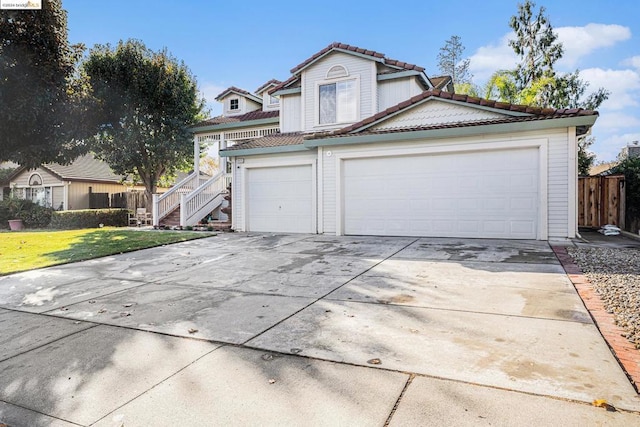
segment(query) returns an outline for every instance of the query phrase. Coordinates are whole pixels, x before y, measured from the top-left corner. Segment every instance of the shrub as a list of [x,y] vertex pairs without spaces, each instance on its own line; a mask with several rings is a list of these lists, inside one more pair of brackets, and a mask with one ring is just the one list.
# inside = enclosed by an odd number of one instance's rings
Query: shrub
[[50,222],[53,210],[39,205],[29,200],[10,197],[0,202],[0,226],[3,228],[8,228],[8,220],[15,219],[21,219],[27,228],[44,228],[48,226]]
[[101,226],[126,226],[128,223],[128,211],[125,209],[89,209],[85,210],[56,211],[52,214],[50,228],[61,229],[97,228]]

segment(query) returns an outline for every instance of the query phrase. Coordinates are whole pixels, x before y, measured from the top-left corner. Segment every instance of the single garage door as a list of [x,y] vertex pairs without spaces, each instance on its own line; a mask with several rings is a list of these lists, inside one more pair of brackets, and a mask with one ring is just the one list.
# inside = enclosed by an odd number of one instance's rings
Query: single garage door
[[382,157],[344,160],[343,168],[344,233],[350,235],[371,235],[533,239],[537,238],[538,198],[538,148],[472,152],[393,157]]
[[255,168],[247,169],[247,193],[246,204],[248,219],[248,231],[277,232],[290,232],[311,233],[316,231],[313,221],[312,180],[312,170],[311,165],[297,165],[295,166]]

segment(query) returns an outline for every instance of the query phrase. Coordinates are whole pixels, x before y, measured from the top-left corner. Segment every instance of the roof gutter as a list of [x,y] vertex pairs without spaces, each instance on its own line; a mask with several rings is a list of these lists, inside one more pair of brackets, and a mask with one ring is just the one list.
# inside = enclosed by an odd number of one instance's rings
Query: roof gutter
[[255,155],[266,154],[271,154],[284,153],[295,152],[308,151],[309,149],[306,145],[300,144],[295,145],[288,145],[269,147],[256,148],[242,149],[234,149],[223,150],[219,151],[219,157],[234,157]]

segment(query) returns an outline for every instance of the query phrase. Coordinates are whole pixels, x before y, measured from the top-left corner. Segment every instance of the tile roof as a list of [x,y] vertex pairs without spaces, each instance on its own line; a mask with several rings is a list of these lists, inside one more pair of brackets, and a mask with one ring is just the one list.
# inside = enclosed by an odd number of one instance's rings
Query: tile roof
[[424,72],[424,68],[416,65],[388,58],[384,54],[374,51],[357,47],[342,43],[334,42],[310,57],[290,70],[290,72],[294,75],[274,88],[269,91],[270,94],[287,87],[294,81],[299,79],[299,76],[295,75],[297,72],[314,62],[331,51],[337,49],[345,51],[352,52],[368,56],[385,64],[392,67],[397,67],[403,70],[414,70],[420,72]]
[[294,82],[299,81],[301,77],[298,75],[294,75],[292,76],[286,80],[280,83],[273,88],[268,91],[269,94],[272,94],[277,91],[280,90],[284,89],[293,84]]
[[301,145],[304,141],[304,135],[300,132],[292,132],[290,133],[278,133],[254,139],[246,140],[245,141],[234,145],[222,151],[228,151],[248,149],[272,147],[295,145]]
[[272,85],[276,86],[282,82],[280,80],[272,79],[262,85],[257,89],[255,91],[256,94],[259,94],[267,88]]
[[229,117],[221,116],[210,118],[195,124],[190,127],[193,128],[197,128],[207,126],[211,126],[220,124],[244,122],[248,121],[266,119],[279,117],[279,110],[271,111],[267,111],[257,110],[251,112],[236,116]]
[[447,86],[452,80],[451,76],[445,75],[443,76],[433,76],[429,78],[432,83],[434,87],[434,89],[436,89],[440,90]]
[[305,67],[332,50],[337,49],[353,52],[372,57],[372,58],[380,60],[387,65],[393,66],[409,70],[424,71],[424,68],[416,65],[388,58],[384,54],[377,52],[357,47],[342,43],[334,42],[329,45],[295,67],[290,71],[293,74]]
[[[582,108],[570,109],[565,109],[543,108],[512,104],[490,100],[438,90],[430,90],[422,93],[376,114],[351,125],[332,132],[332,135],[346,134],[356,131],[361,128],[367,127],[389,116],[402,111],[416,104],[429,98],[435,98],[446,99],[501,110],[532,115],[534,117],[528,116],[523,116],[507,118],[506,121],[525,121],[525,119],[553,118],[598,115],[596,111],[581,109]],[[450,127],[486,124],[487,122],[483,121],[470,124],[465,124],[457,123],[445,125],[435,125],[443,128]],[[505,119],[497,119],[501,121],[505,121]],[[490,123],[496,120],[489,120]]]

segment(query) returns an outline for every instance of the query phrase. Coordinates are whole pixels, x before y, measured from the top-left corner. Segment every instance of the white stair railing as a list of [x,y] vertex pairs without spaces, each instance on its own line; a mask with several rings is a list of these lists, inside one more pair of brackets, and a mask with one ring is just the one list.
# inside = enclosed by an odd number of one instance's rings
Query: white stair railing
[[180,226],[194,225],[202,218],[220,205],[226,192],[224,173],[221,172],[203,183],[189,194],[181,194],[180,207]]
[[153,223],[155,226],[159,225],[160,220],[176,209],[180,203],[180,195],[189,193],[200,186],[202,178],[196,180],[196,176],[192,173],[192,174],[163,194],[153,196]]

